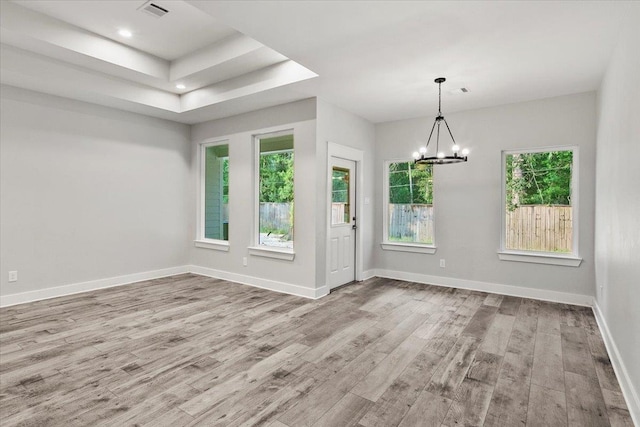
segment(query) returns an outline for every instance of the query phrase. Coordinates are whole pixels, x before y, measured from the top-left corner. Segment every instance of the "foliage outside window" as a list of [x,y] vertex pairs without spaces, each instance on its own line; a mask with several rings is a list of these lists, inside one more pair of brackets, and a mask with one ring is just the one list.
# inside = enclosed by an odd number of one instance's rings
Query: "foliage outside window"
[[433,192],[433,173],[432,165],[417,166],[412,161],[408,162],[389,162],[387,168],[388,177],[387,184],[388,188],[387,230],[385,240],[389,242],[426,244],[433,245],[434,241]]
[[263,246],[286,248],[293,249],[294,199],[294,164],[293,135],[288,134],[281,136],[263,137],[259,139],[259,216],[258,220],[259,230],[258,243]]
[[349,169],[337,167],[333,167],[332,172],[332,212],[331,225],[335,225],[350,224],[350,219],[349,189],[350,173]]
[[530,152],[513,152],[505,154],[505,219],[505,249],[510,250],[561,253],[571,253],[573,249],[573,212],[572,199],[574,151],[569,150]]
[[204,155],[204,206],[203,237],[206,239],[211,239],[228,241],[229,221],[228,209],[229,197],[229,147],[227,143],[222,145],[209,145],[203,147]]

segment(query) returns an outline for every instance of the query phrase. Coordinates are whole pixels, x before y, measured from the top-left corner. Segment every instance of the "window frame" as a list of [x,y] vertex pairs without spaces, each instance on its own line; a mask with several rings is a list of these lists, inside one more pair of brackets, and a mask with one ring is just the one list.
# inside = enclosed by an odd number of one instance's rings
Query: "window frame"
[[[498,254],[499,259],[503,261],[510,261],[578,267],[581,263],[582,259],[579,254],[579,147],[575,145],[560,145],[531,148],[501,150],[501,188],[500,209],[501,221],[500,244]],[[506,159],[507,155],[554,152],[552,151],[572,151],[571,192],[572,226],[572,252],[559,254],[551,252],[506,249],[506,199],[507,195],[506,186],[507,181],[506,174]]]
[[[390,241],[388,237],[389,225],[388,226],[389,214],[389,166],[393,163],[413,163],[413,160],[401,159],[393,159],[383,161],[383,219],[383,236],[381,246],[383,250],[418,253],[429,254],[435,254],[437,250],[436,241],[436,222],[434,218],[433,226],[433,243],[401,242]],[[435,190],[433,197],[434,215],[435,213]],[[435,177],[435,169],[432,169],[432,177]]]
[[294,205],[293,209],[294,225],[296,216],[295,212],[296,208],[295,200],[296,196],[295,185],[296,180],[295,133],[294,129],[288,128],[289,129],[278,130],[252,135],[253,143],[254,167],[253,166],[254,190],[254,212],[252,246],[248,247],[248,251],[250,255],[277,259],[289,261],[293,261],[295,257],[295,238],[292,240],[294,248],[285,248],[260,245],[260,240],[259,236],[260,230],[260,214],[259,210],[260,206],[260,140],[265,139],[282,136],[291,135],[293,139],[294,167]]
[[[207,148],[215,146],[227,145],[230,152],[230,144],[228,139],[212,139],[200,142],[198,150],[199,173],[198,198],[198,218],[196,230],[196,238],[194,241],[194,246],[201,248],[228,252],[230,248],[230,244],[228,240],[205,238],[205,206],[206,176],[206,152]],[[229,151],[229,171],[231,171],[230,164],[231,156]]]

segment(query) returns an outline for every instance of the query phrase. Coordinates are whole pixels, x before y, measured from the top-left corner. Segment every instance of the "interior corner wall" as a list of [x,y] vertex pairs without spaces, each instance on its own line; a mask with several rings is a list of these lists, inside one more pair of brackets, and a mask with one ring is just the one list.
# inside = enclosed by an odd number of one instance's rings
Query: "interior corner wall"
[[[185,224],[189,221],[186,196],[188,190],[190,161],[189,126],[2,85],[1,96],[0,173],[1,178],[0,243],[1,265],[0,296],[35,293],[57,287],[182,266],[187,262],[187,232]],[[8,271],[18,271],[18,282],[8,283]]]
[[346,146],[364,151],[363,165],[364,187],[359,190],[363,192],[364,204],[364,212],[358,213],[358,229],[363,237],[363,268],[365,272],[374,270],[372,249],[375,235],[374,228],[374,188],[371,184],[374,180],[374,162],[375,126],[370,122],[354,114],[319,99],[317,105],[317,141],[316,162],[317,166],[316,175],[316,203],[318,215],[316,223],[317,235],[316,274],[316,281],[321,284],[326,284],[327,263],[326,257],[327,239],[327,223],[328,199],[327,152],[328,142]]
[[[191,191],[190,262],[203,273],[268,288],[313,296],[316,288],[315,271],[316,243],[315,177],[316,171],[316,99],[312,98],[230,117],[192,125]],[[294,131],[294,190],[295,194],[294,227],[294,260],[290,261],[250,255],[248,248],[255,245],[254,225],[255,194],[254,135],[290,129]],[[199,182],[200,178],[199,147],[202,142],[227,140],[229,145],[229,248],[227,252],[194,246],[199,206]],[[246,256],[248,262],[245,267],[242,261]]]
[[[382,240],[382,214],[383,164],[385,160],[411,159],[411,153],[425,143],[433,120],[433,116],[380,124],[376,126],[375,186],[376,190],[375,262],[378,269],[439,278],[444,282],[466,281],[533,289],[538,295],[548,291],[584,295],[587,302],[594,293],[594,262],[593,247],[595,164],[595,93],[585,93],[450,114],[445,114],[458,144],[471,150],[469,161],[461,164],[434,166],[435,243],[438,251],[433,255],[383,250],[379,244]],[[579,147],[579,256],[584,259],[579,267],[573,267],[502,261],[498,259],[501,235],[501,152],[505,150],[555,146],[574,145]],[[446,268],[439,268],[439,259],[446,259]]]
[[636,422],[640,422],[640,195],[638,188],[640,181],[640,89],[640,4],[628,4],[627,24],[622,29],[618,45],[615,50],[598,94],[597,162],[595,247],[596,269],[596,302],[615,347],[612,359],[618,357],[626,372],[616,371],[623,389],[628,385],[627,393],[628,405]]

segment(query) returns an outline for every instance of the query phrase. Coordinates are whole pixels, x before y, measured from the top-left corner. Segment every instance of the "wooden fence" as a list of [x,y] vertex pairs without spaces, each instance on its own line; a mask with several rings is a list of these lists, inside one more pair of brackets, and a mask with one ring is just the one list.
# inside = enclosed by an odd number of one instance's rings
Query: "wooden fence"
[[[572,218],[572,210],[570,206],[524,205],[506,214],[506,248],[514,250],[526,250],[552,252],[571,252],[573,239]],[[390,241],[432,243],[434,236],[433,205],[405,204],[389,204],[389,220],[388,229]]]
[[260,219],[260,231],[281,231],[285,233],[289,232],[292,225],[291,222],[291,214],[290,203],[270,203],[262,202],[259,207]]
[[556,252],[572,252],[572,208],[568,206],[523,205],[506,214],[506,248],[516,250],[526,250]]
[[433,243],[434,234],[433,219],[433,206],[424,204],[389,204],[389,210],[388,237],[390,241],[425,243]]

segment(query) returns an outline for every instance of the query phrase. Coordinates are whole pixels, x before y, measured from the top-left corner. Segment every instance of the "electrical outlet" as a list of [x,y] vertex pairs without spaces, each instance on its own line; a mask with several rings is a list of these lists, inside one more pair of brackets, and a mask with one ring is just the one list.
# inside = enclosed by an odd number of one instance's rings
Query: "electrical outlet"
[[9,271],[9,282],[17,282],[18,280],[18,272],[16,271]]
[[248,261],[247,257],[243,257],[243,266],[247,267],[246,266],[248,265]]
[[439,264],[441,268],[445,268],[446,265],[445,260],[446,259],[440,259],[440,263]]

